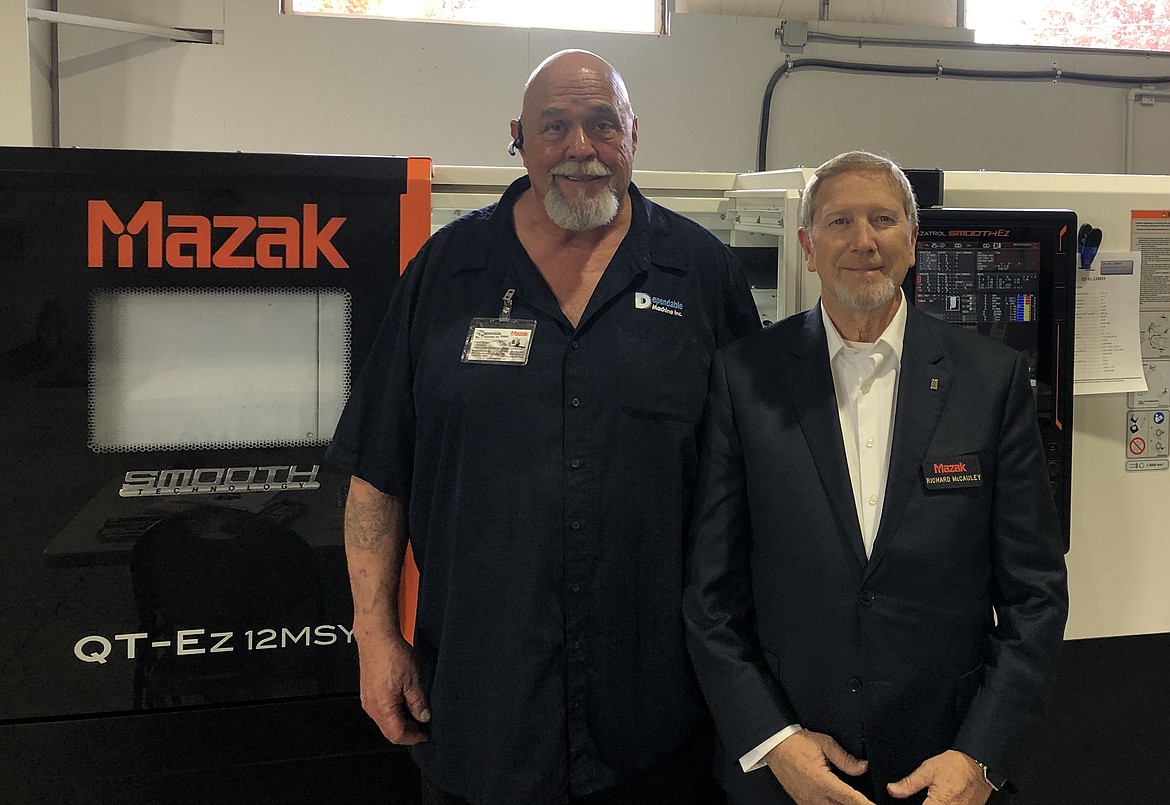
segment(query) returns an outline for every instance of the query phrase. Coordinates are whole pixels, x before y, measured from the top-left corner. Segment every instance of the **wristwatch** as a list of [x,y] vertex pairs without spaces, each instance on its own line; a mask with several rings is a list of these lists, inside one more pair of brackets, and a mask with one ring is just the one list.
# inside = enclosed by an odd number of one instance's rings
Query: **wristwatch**
[[980,761],[976,760],[976,763],[982,771],[984,780],[994,791],[1000,791],[1007,783],[1006,777],[996,772]]

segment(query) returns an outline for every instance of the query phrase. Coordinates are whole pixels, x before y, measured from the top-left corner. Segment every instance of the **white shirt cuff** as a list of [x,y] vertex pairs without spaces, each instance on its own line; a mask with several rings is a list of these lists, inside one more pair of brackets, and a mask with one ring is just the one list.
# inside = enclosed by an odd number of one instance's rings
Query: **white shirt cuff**
[[742,756],[739,760],[740,765],[744,772],[750,772],[765,767],[764,758],[770,751],[792,735],[801,730],[801,725],[793,724],[776,733]]

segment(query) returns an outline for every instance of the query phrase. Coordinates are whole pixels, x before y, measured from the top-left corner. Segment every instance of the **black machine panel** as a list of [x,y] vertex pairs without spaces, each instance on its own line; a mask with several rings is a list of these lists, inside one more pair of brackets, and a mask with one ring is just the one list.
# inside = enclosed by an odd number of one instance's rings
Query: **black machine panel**
[[1071,490],[1073,329],[1075,305],[1075,244],[1078,220],[1072,211],[1046,210],[952,209],[921,209],[915,264],[903,285],[907,297],[918,308],[934,316],[975,331],[1026,354],[1036,397],[1039,421],[1049,461],[1049,474],[1067,544],[1069,537],[1069,507]]
[[356,654],[341,531],[345,480],[322,460],[352,375],[361,366],[400,270],[401,221],[411,159],[5,148],[0,150],[0,265],[7,284],[0,306],[0,421],[5,432],[4,504],[0,511],[0,667],[6,693],[0,701],[0,730],[9,723],[352,694],[356,689]]

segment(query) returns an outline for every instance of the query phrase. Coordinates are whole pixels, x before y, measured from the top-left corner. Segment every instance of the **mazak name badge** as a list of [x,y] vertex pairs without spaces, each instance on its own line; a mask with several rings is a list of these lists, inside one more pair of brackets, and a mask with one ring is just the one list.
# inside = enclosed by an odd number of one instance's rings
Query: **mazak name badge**
[[983,486],[983,477],[978,456],[974,454],[929,458],[923,464],[923,475],[926,488],[936,490],[977,487]]
[[461,359],[463,363],[476,363],[522,365],[527,364],[537,321],[531,320],[507,319],[477,319],[471,321]]

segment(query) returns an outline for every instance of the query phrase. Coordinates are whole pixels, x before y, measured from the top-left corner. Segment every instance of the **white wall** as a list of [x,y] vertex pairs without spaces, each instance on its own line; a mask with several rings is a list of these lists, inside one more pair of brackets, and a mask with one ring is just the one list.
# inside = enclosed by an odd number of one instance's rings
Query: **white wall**
[[[610,59],[625,75],[640,121],[639,169],[743,171],[754,169],[762,95],[770,75],[785,59],[785,49],[775,38],[776,18],[675,14],[670,37],[594,34],[391,21],[279,16],[275,0],[180,0],[163,4],[141,0],[61,0],[61,10],[124,18],[153,24],[224,28],[223,46],[181,44],[86,29],[61,27],[63,146],[430,155],[440,164],[513,165],[505,150],[508,121],[519,109],[520,89],[531,68],[550,52],[570,45],[592,49]],[[1124,89],[1058,84],[961,81],[797,71],[782,80],[774,98],[768,167],[813,164],[855,146],[883,151],[910,166],[976,169],[1106,172],[1123,171]],[[811,58],[969,68],[1048,70],[1055,58],[1048,54],[817,44],[790,55],[794,60]],[[1138,109],[1135,171],[1170,172],[1170,103]],[[1170,75],[1170,58],[1085,53],[1057,56],[1062,69],[1119,74]],[[953,35],[953,30],[843,26],[870,36]]]
[[[1104,86],[1049,79],[1025,81],[946,79],[947,69],[1052,73],[1054,65],[1064,73],[1170,77],[1170,54],[1154,57],[1093,52],[1053,54],[1017,48],[971,49],[863,47],[839,44],[810,46],[792,60],[812,58],[927,67],[942,66],[944,77],[890,76],[835,72],[795,72],[780,82],[773,101],[773,127],[769,141],[769,166],[815,165],[832,155],[856,146],[886,153],[908,167],[939,167],[948,169],[1101,173],[1124,173],[1126,91],[1134,86]],[[1134,173],[1170,173],[1170,152],[1163,146],[1170,138],[1170,102],[1136,110]],[[852,26],[862,36],[866,26]]]
[[0,0],[0,111],[0,145],[28,146],[33,144],[32,109],[32,96],[30,78],[28,33],[25,0]]

